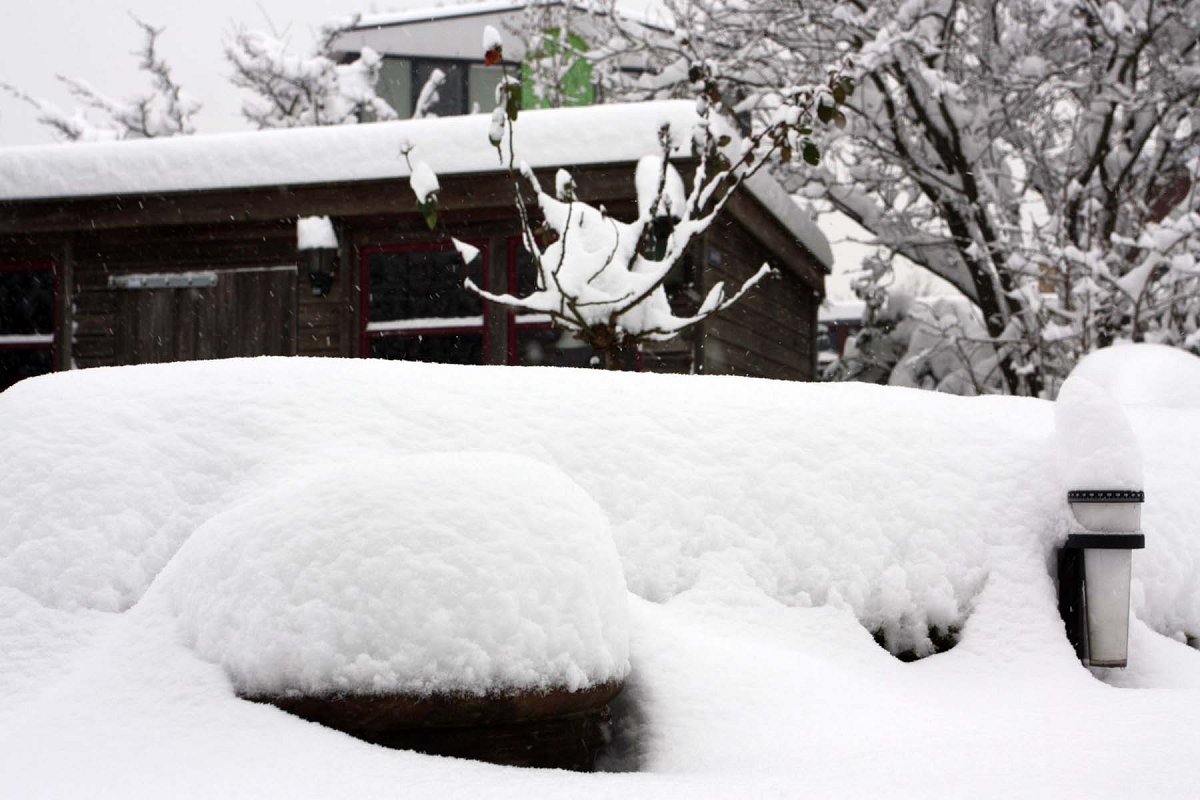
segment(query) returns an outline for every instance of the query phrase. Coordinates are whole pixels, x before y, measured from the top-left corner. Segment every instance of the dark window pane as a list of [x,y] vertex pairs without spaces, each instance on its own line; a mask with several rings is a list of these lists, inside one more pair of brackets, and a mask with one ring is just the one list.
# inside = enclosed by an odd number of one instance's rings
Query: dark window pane
[[8,388],[16,382],[26,378],[48,373],[52,371],[52,350],[47,349],[28,349],[0,350],[0,392]]
[[538,289],[538,271],[531,255],[523,246],[517,246],[515,259],[517,284],[515,290],[518,297],[527,297]]
[[482,283],[482,258],[478,258],[464,269],[457,251],[419,252],[373,254],[369,258],[369,273],[370,291],[368,319],[372,321],[478,316],[482,314],[481,298],[463,288],[463,279],[468,276],[478,285]]
[[451,335],[437,334],[433,335],[411,335],[379,337],[370,339],[370,355],[375,358],[457,364],[483,364],[483,340],[481,334],[463,334]]
[[464,64],[452,62],[417,60],[413,62],[413,72],[412,93],[414,114],[422,90],[435,69],[439,69],[445,74],[445,81],[437,88],[438,100],[428,107],[426,114],[440,117],[460,115],[468,112],[465,88],[466,82],[466,74]]
[[23,270],[19,271],[0,271],[0,334],[53,334],[54,316],[54,276],[50,270]]

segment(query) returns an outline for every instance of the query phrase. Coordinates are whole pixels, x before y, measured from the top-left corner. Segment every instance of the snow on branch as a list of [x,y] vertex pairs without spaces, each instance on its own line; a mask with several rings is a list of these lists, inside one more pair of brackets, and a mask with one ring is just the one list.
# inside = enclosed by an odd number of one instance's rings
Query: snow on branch
[[[680,313],[681,302],[671,302],[664,285],[670,273],[685,259],[692,243],[702,236],[743,183],[781,154],[802,153],[806,161],[820,158],[809,135],[819,120],[832,121],[848,91],[839,74],[832,74],[825,85],[795,88],[785,99],[782,112],[772,124],[743,138],[716,110],[720,95],[711,75],[697,67],[697,120],[693,130],[678,131],[664,125],[659,132],[660,152],[640,158],[635,173],[638,216],[630,222],[620,220],[579,198],[575,183],[568,170],[558,170],[552,195],[544,190],[533,171],[518,161],[514,133],[519,112],[519,84],[506,74],[499,87],[490,140],[508,166],[525,243],[537,271],[537,289],[522,297],[485,291],[468,279],[465,287],[487,300],[522,311],[546,315],[560,328],[571,332],[603,355],[609,368],[619,368],[623,353],[649,341],[664,341],[730,307],[772,271],[766,264],[731,295],[718,283],[692,311]],[[437,225],[436,209],[430,209],[436,179],[424,164],[410,161],[412,184],[420,209],[433,228]],[[483,41],[487,59],[500,64],[503,43],[494,29],[486,30]],[[687,161],[694,166],[690,188],[672,162]],[[536,198],[533,206],[526,205],[526,192]]]
[[643,67],[636,76],[618,72],[611,93],[631,99],[702,91],[736,114],[743,131],[762,132],[788,113],[793,87],[816,84],[838,58],[848,81],[827,86],[836,106],[817,107],[819,121],[832,123],[818,140],[824,155],[820,171],[805,170],[794,157],[777,160],[779,176],[811,199],[824,199],[872,232],[882,258],[901,254],[955,285],[976,304],[1009,392],[1051,395],[1082,354],[1115,341],[1147,339],[1195,348],[1198,325],[1181,264],[1190,252],[1165,231],[1195,209],[1200,151],[1200,68],[1197,64],[1200,19],[1192,5],[1134,0],[1009,0],[879,0],[873,3],[697,0],[662,0],[657,30],[622,19],[616,0],[605,0],[590,18],[602,41],[589,58]]
[[[158,39],[165,29],[155,27],[136,17],[131,17],[143,32],[143,45],[134,53],[139,59],[139,69],[150,75],[152,87],[148,92],[122,99],[110,97],[83,80],[60,75],[56,76],[83,105],[68,113],[47,100],[33,97],[6,82],[0,84],[9,93],[33,106],[38,112],[38,121],[52,128],[64,139],[70,141],[102,141],[136,138],[151,138],[195,133],[192,117],[201,106],[175,82],[168,64],[158,51]],[[95,113],[95,119],[88,116],[89,110]]]
[[356,59],[340,64],[333,44],[339,34],[356,23],[357,18],[330,23],[322,28],[316,50],[307,57],[288,52],[287,44],[268,32],[238,29],[225,39],[225,56],[234,71],[231,79],[235,86],[249,90],[254,95],[243,103],[243,115],[260,128],[293,127],[352,124],[363,121],[396,119],[398,114],[375,92],[384,59],[375,51],[365,46]]

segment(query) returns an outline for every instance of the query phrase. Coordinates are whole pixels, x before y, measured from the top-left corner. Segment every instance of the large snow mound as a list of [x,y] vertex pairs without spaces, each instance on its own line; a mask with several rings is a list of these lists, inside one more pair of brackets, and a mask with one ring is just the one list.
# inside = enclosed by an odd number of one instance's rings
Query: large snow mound
[[[1146,549],[1135,552],[1129,669],[1091,673],[1074,657],[1056,608],[1052,550],[1069,531],[1052,403],[1008,398],[959,398],[885,387],[808,385],[730,378],[279,359],[97,370],[26,380],[0,397],[0,772],[7,793],[26,798],[395,797],[502,798],[958,797],[1183,797],[1195,795],[1200,705],[1200,652],[1180,642],[1200,621],[1200,496],[1193,485],[1200,409],[1125,407],[1143,459]],[[477,464],[539,509],[559,494],[584,524],[591,513],[569,486],[586,493],[607,517],[629,587],[630,675],[613,711],[621,766],[638,768],[635,774],[589,775],[506,768],[378,748],[236,696],[226,671],[181,642],[178,608],[195,607],[218,590],[183,585],[235,525],[256,537],[234,510],[293,515],[275,494],[327,491],[357,509],[376,507],[369,495],[405,470],[427,463]],[[962,627],[951,651],[905,665],[878,647],[866,628],[902,638],[941,620]],[[299,540],[267,553],[265,537],[231,546],[274,571],[302,549]],[[312,559],[297,584],[340,587],[350,564]],[[467,509],[494,500],[485,482],[463,472],[458,498]],[[350,600],[324,595],[319,608],[344,608]],[[229,570],[249,577],[255,567],[237,562]]]
[[[556,468],[576,482],[607,514],[630,590],[652,601],[665,601],[715,576],[739,575],[788,606],[848,606],[867,629],[882,633],[894,650],[930,651],[929,630],[958,628],[972,615],[980,591],[997,569],[1020,561],[1029,587],[1048,580],[1051,555],[1071,520],[1059,478],[1051,402],[1011,398],[959,398],[862,385],[813,385],[711,377],[602,374],[592,371],[475,368],[349,360],[257,359],[61,373],[26,381],[0,395],[0,432],[9,455],[0,468],[0,581],[54,607],[118,611],[132,606],[190,536],[234,505],[270,489],[283,473],[305,464],[316,472],[332,461],[452,452],[517,454]],[[1186,411],[1159,416],[1127,410],[1145,454],[1147,548],[1135,558],[1134,610],[1154,628],[1173,635],[1200,631],[1200,544],[1192,529],[1200,501],[1188,482],[1200,421]],[[460,487],[464,504],[486,487],[479,481]],[[531,501],[541,491],[531,479],[522,494]]]
[[1200,358],[1180,348],[1163,345],[1139,343],[1135,344],[1119,344],[1094,351],[1083,358],[1073,371],[1071,375],[1082,377],[1104,388],[1122,405],[1200,409]]
[[146,601],[166,600],[179,619],[185,639],[204,658],[222,664],[242,694],[443,693],[483,694],[513,690],[577,689],[623,678],[628,671],[626,587],[605,515],[585,493],[558,470],[525,458],[475,453],[385,459],[367,451],[355,462],[306,465],[201,524],[155,583]]

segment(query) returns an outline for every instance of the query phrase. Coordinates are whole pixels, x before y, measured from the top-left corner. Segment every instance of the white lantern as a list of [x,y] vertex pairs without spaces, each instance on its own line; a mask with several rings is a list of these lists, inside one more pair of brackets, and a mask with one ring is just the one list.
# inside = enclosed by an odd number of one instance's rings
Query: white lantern
[[1102,667],[1125,667],[1128,659],[1128,636],[1132,550],[1144,547],[1140,516],[1145,494],[1139,490],[1070,490],[1067,495],[1074,518],[1087,532],[1069,535],[1060,562],[1060,608],[1066,603],[1065,619],[1080,656],[1087,665]]
[[1073,524],[1059,555],[1059,607],[1070,639],[1083,663],[1099,667],[1125,667],[1128,659],[1128,630],[1130,607],[1131,551],[1144,546],[1140,518],[1143,495],[1142,459],[1138,440],[1122,408],[1104,388],[1074,374],[1061,387],[1054,409],[1058,467],[1073,517]]

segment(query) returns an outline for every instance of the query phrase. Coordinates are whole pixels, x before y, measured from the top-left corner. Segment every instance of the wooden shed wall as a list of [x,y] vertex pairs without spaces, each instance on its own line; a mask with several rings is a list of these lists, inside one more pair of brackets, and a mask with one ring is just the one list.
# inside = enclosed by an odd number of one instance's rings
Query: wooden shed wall
[[[58,336],[56,365],[85,367],[265,353],[355,357],[361,355],[359,254],[362,249],[383,245],[428,243],[434,239],[413,207],[406,181],[390,181],[359,185],[226,191],[120,200],[41,201],[0,207],[0,262],[51,260],[62,276],[62,331],[74,329],[74,337]],[[721,318],[676,341],[648,348],[642,366],[655,371],[702,371],[809,380],[814,372],[816,309],[821,278],[818,265],[759,206],[741,201],[706,237],[695,258],[696,291],[701,293],[719,279],[738,287],[765,259],[782,268],[780,277],[764,282]],[[479,242],[488,249],[491,285],[496,286],[507,276],[510,240],[519,234],[508,178],[501,176],[444,179],[443,219],[457,238]],[[342,246],[331,292],[315,297],[295,247],[296,216],[333,214]],[[634,213],[630,169],[589,169],[575,174],[581,194],[623,219]],[[129,290],[110,287],[111,275],[218,271],[218,285],[212,288]],[[488,314],[488,364],[506,362],[507,322],[504,313]],[[225,332],[203,337],[203,330]]]
[[784,264],[778,254],[768,249],[750,235],[743,223],[728,217],[712,227],[705,238],[700,281],[705,290],[722,280],[729,291],[735,291],[766,262],[778,272],[765,278],[731,308],[705,322],[700,337],[703,355],[703,372],[715,374],[733,374],[792,380],[813,380],[816,373],[817,310],[824,295],[796,275],[796,267],[811,269],[816,265],[811,257],[803,264]]

